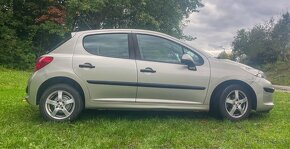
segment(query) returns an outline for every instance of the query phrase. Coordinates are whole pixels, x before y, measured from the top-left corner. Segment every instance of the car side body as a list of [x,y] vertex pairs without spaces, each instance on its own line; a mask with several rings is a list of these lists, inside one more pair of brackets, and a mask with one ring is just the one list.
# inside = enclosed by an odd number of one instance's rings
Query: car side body
[[[215,101],[219,98],[221,91],[230,85],[237,84],[245,88],[251,97],[251,109],[257,111],[270,111],[273,107],[272,95],[274,91],[271,83],[263,77],[263,72],[242,64],[228,60],[216,59],[205,52],[194,48],[173,37],[160,33],[146,30],[124,29],[112,29],[108,30],[92,30],[72,33],[72,38],[49,53],[41,57],[53,57],[53,60],[43,68],[34,72],[28,82],[26,101],[33,105],[38,105],[44,92],[52,85],[61,83],[69,85],[76,89],[79,93],[84,103],[84,108],[91,109],[97,108],[102,109],[163,109],[180,110],[209,111],[216,104]],[[152,46],[146,43],[154,42],[156,36],[156,40],[162,41],[163,39],[173,43],[172,46],[177,46],[176,49],[182,48],[182,51],[187,50],[196,55],[200,62],[194,66],[197,70],[190,70],[187,65],[180,63],[151,60],[144,60],[146,52],[140,50],[142,40],[145,46]],[[95,53],[89,50],[92,46],[94,40],[105,40],[109,34],[117,34],[116,38],[128,41],[128,55],[117,57],[103,56],[101,50]],[[146,55],[153,55],[151,50]],[[173,54],[167,57],[175,57]],[[111,46],[109,44],[101,46]],[[120,44],[120,49],[124,49]],[[101,35],[99,37],[94,35]]]

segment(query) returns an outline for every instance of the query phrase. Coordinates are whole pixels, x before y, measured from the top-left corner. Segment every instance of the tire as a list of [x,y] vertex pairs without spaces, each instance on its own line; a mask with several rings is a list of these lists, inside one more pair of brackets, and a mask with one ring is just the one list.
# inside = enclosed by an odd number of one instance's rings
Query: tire
[[40,111],[42,116],[47,120],[61,122],[68,121],[72,121],[76,119],[80,114],[82,111],[84,107],[84,103],[78,91],[74,88],[66,84],[57,84],[52,86],[45,90],[41,97],[39,105]]
[[224,90],[221,91],[219,95],[220,97],[218,103],[218,109],[219,113],[222,118],[227,119],[231,121],[239,121],[248,118],[252,108],[252,104],[251,95],[250,95],[248,90],[242,86],[237,84],[227,86]]

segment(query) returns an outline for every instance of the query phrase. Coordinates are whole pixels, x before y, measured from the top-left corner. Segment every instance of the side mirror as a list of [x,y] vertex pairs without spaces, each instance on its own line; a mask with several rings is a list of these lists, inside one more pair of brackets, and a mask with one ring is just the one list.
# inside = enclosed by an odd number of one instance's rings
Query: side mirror
[[182,56],[181,63],[187,65],[189,70],[191,70],[196,71],[197,69],[196,70],[196,65],[195,65],[193,60],[191,56],[187,54],[185,54]]

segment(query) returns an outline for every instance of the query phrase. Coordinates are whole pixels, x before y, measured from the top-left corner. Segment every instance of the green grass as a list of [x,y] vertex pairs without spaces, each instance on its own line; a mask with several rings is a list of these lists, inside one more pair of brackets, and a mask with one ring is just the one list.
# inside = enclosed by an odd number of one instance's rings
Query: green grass
[[262,67],[262,69],[266,74],[269,80],[274,84],[279,85],[283,85],[290,86],[290,60],[287,62],[278,62],[274,64],[269,64]]
[[106,111],[90,110],[84,111],[82,115],[76,122],[70,123],[58,123],[48,122],[42,119],[40,115],[37,107],[29,105],[22,99],[25,95],[24,89],[30,73],[21,71],[13,71],[5,69],[0,69],[0,148],[290,148],[290,93],[275,93],[274,99],[276,104],[274,109],[269,113],[253,113],[249,119],[241,122],[236,122],[222,121],[211,117],[206,113],[182,112],[163,112],[157,111],[153,112],[139,111]]

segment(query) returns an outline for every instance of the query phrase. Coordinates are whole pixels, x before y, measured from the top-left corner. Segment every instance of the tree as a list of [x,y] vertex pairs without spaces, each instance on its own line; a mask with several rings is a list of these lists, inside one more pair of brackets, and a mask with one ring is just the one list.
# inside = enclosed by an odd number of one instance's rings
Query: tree
[[88,0],[81,2],[77,0],[66,0],[65,3],[68,13],[68,22],[71,27],[73,24],[74,13],[79,12],[81,15],[81,19],[84,20],[80,25],[80,30],[93,29],[120,28],[129,28],[146,29],[163,32],[176,37],[180,38],[184,37],[182,30],[183,25],[182,20],[186,17],[188,17],[190,13],[197,12],[197,8],[204,5],[198,0],[101,0],[97,1],[93,0]]
[[273,45],[276,51],[279,52],[279,58],[284,61],[286,61],[288,60],[287,55],[290,48],[290,15],[288,11],[287,13],[283,14],[282,17],[274,27],[273,30],[272,34],[271,34],[273,42]]
[[[21,5],[20,3],[9,0],[0,2],[0,33],[1,31],[0,38],[0,65],[7,67],[10,67],[24,69],[30,67],[34,63],[35,57],[32,48],[31,36],[29,30],[32,29],[28,27],[31,20],[33,20],[33,17],[29,17],[24,15],[23,16],[19,15],[23,12],[19,13],[17,13],[17,8],[18,8],[17,4]],[[31,16],[34,13],[29,12]],[[20,7],[25,7],[24,5]]]
[[65,20],[66,14],[64,6],[60,3],[56,2],[53,2],[44,7],[44,9],[41,14],[41,15],[37,17],[35,23],[34,27],[36,32],[33,40],[37,56],[39,56],[45,52],[52,49],[52,48],[64,38],[66,34],[68,34],[70,30],[69,29],[65,24]]
[[233,48],[233,53],[235,58],[238,58],[242,56],[245,57],[244,62],[251,65],[260,65],[268,63],[274,63],[279,59],[284,61],[288,60],[287,55],[290,45],[290,20],[289,13],[281,15],[283,16],[276,22],[272,19],[264,24],[260,24],[255,26],[251,29],[247,30],[243,29],[239,30],[236,35],[232,44]]
[[0,65],[4,65],[8,67],[19,68],[24,69],[33,64],[36,58],[49,50],[71,32],[75,22],[76,14],[80,14],[79,30],[117,28],[131,28],[146,29],[163,32],[179,38],[193,39],[182,34],[182,30],[183,24],[182,20],[187,17],[191,12],[197,12],[197,8],[203,6],[199,0],[85,0],[81,1],[77,0],[2,0],[0,3],[0,29],[1,33],[0,38]]
[[229,54],[224,51],[220,53],[217,57],[219,59],[225,59],[234,60],[233,55],[232,53]]
[[249,39],[249,32],[244,29],[242,29],[237,31],[237,35],[234,38],[234,40],[232,44],[233,48],[233,51],[232,49],[234,59],[236,59],[247,52],[247,51],[249,44],[248,45]]

